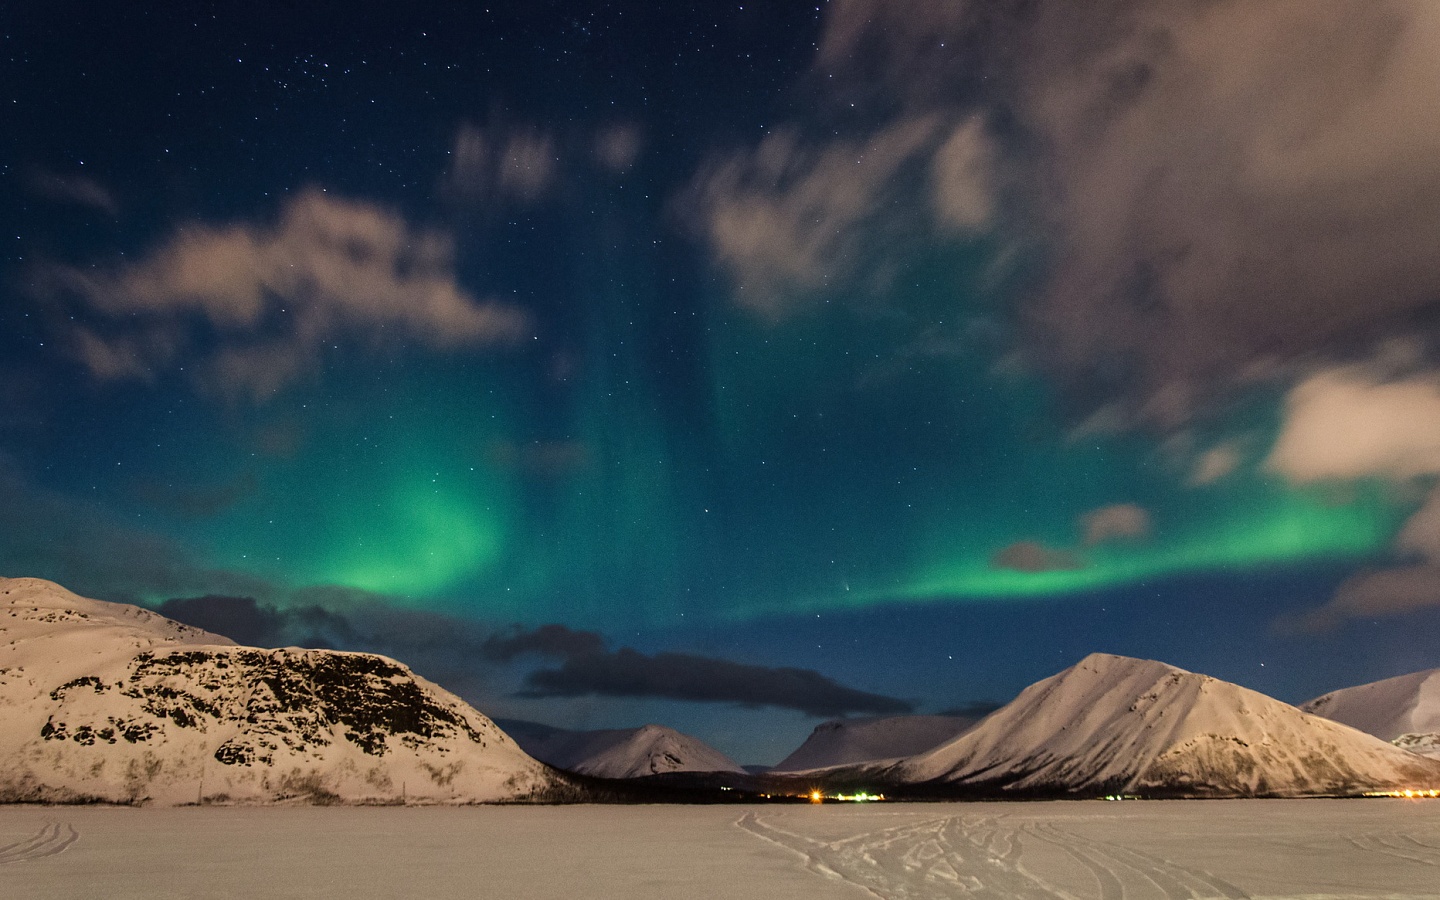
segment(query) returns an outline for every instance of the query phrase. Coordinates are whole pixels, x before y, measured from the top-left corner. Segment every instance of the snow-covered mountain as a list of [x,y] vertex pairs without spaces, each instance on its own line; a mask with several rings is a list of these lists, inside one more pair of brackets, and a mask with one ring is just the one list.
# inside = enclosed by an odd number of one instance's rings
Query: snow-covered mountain
[[939,747],[887,767],[878,767],[869,773],[892,783],[945,785],[1011,793],[1125,793],[1212,796],[1296,796],[1358,793],[1369,790],[1415,787],[1440,788],[1440,763],[1403,751],[1379,739],[1238,686],[1161,663],[1095,653],[1069,669],[1033,685],[967,733]]
[[924,752],[956,737],[974,725],[978,719],[965,717],[912,715],[878,718],[827,721],[817,726],[801,746],[770,770],[781,773],[901,758]]
[[558,768],[582,774],[608,778],[631,778],[675,772],[711,772],[744,773],[743,769],[731,759],[698,739],[663,726],[651,724],[639,728],[584,731],[572,731],[520,720],[500,720],[501,726],[532,756]]
[[220,801],[475,802],[520,799],[554,787],[561,777],[530,757],[489,720],[455,696],[382,656],[324,650],[250,648],[133,606],[81,598],[52,583],[34,578],[0,579],[0,801],[61,801],[89,799],[167,804]]
[[1300,705],[1302,710],[1348,725],[1417,753],[1440,758],[1440,669],[1431,669],[1331,692]]

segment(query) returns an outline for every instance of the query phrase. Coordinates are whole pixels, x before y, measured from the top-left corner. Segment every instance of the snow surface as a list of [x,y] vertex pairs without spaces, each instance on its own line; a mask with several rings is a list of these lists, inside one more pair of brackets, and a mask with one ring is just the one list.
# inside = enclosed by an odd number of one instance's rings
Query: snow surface
[[907,757],[929,750],[958,736],[977,723],[975,718],[951,716],[898,716],[894,717],[827,721],[817,726],[805,742],[770,771],[789,772]]
[[1440,758],[1440,669],[1433,669],[1334,691],[1302,704],[1300,709],[1353,727],[1418,753]]
[[459,699],[383,656],[323,650],[249,648],[136,607],[82,598],[46,580],[19,578],[0,582],[0,800],[86,800],[172,804],[222,800],[260,802],[299,798],[314,802],[472,802],[521,799],[552,788],[560,777],[528,756],[492,722]]
[[586,731],[572,731],[520,720],[502,720],[501,725],[527,753],[539,760],[568,771],[605,778],[631,778],[671,772],[745,772],[736,762],[698,739],[664,726],[651,724],[639,728]]
[[1435,898],[1440,858],[1440,801],[1366,800],[1242,800],[1199,802],[1090,802],[881,804],[846,806],[603,806],[133,808],[0,806],[0,897],[101,897],[113,900],[256,897],[283,898],[507,897],[666,900],[682,897],[757,900],[900,900],[1060,898],[1071,900],[1166,900],[1195,897],[1326,900]]
[[1304,796],[1358,793],[1369,790],[1440,787],[1440,763],[1406,752],[1374,737],[1233,684],[1157,662],[1094,653],[1071,668],[1035,684],[965,734],[937,748],[875,773],[884,779],[904,783],[940,782],[1017,791],[1074,791],[1215,796]]

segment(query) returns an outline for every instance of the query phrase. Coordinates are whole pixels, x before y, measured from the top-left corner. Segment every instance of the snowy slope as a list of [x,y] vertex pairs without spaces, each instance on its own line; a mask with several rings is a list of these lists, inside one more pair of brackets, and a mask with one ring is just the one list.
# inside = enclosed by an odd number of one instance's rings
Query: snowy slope
[[490,801],[522,798],[549,787],[558,777],[527,755],[489,720],[456,697],[383,656],[320,650],[248,648],[136,607],[81,598],[48,581],[26,578],[0,580],[0,800],[101,800],[169,804],[221,800],[265,802],[294,798],[313,801]]
[[1219,796],[1350,794],[1375,789],[1440,786],[1440,764],[1401,750],[1376,738],[1244,688],[1161,663],[1095,653],[1069,669],[1037,683],[967,733],[939,747],[875,773],[902,784],[931,782],[1022,792],[1132,793]]
[[585,731],[573,731],[522,721],[502,720],[504,725],[526,751],[536,758],[556,767],[583,774],[607,778],[629,778],[673,772],[722,772],[743,773],[743,769],[731,759],[698,739],[666,727],[652,724],[640,728]]
[[1331,692],[1301,705],[1301,710],[1345,724],[1418,753],[1440,758],[1440,669],[1432,669]]
[[771,770],[775,772],[788,772],[908,757],[928,750],[957,737],[976,723],[977,719],[957,716],[917,716],[878,718],[828,721],[818,725],[804,743]]

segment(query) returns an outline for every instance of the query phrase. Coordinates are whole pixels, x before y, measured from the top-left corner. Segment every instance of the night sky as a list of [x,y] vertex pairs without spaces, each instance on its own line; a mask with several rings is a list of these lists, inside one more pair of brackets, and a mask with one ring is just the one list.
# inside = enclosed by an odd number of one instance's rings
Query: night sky
[[491,714],[583,729],[669,723],[748,763],[775,763],[826,717],[983,709],[1096,650],[1160,659],[1298,702],[1335,688],[1440,664],[1440,4],[1422,0],[1101,0],[1095,3],[836,0],[825,3],[199,3],[176,6],[20,1],[0,11],[0,574],[46,577],[87,596],[141,603],[250,643],[372,650],[396,656]]

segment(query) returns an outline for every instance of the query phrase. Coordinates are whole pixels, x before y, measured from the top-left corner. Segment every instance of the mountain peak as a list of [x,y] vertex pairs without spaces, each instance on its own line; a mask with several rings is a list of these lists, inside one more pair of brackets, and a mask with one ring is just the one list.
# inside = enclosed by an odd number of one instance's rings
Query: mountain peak
[[586,775],[608,778],[631,778],[671,772],[744,772],[742,768],[728,757],[698,739],[662,725],[649,724],[636,728],[587,731],[570,731],[531,723],[506,721],[527,753],[556,767]]
[[1363,733],[1305,713],[1254,691],[1155,661],[1093,653],[1068,669],[1032,685],[969,732],[933,750],[896,764],[888,774],[907,782],[939,782],[1012,792],[1076,793],[1145,792],[1211,796],[1302,795],[1351,793],[1382,787],[1440,784],[1440,768]]

